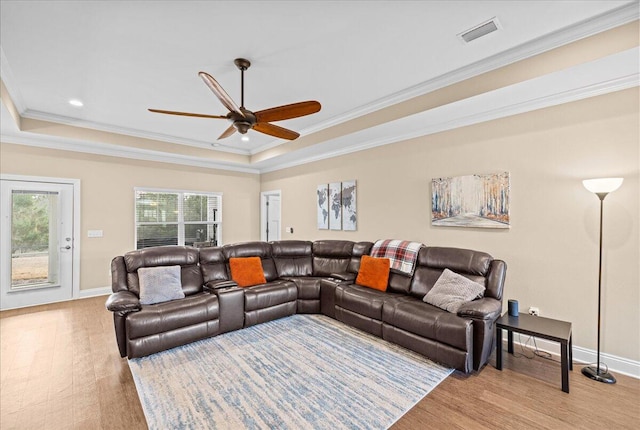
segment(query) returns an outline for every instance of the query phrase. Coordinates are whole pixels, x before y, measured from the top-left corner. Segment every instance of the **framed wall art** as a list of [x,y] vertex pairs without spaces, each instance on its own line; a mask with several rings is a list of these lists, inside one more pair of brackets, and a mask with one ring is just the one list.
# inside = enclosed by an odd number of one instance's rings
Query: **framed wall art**
[[329,230],[342,230],[342,210],[341,187],[341,183],[339,182],[329,183]]
[[357,230],[357,201],[356,197],[357,193],[355,180],[342,182],[342,227],[344,231],[353,231]]
[[437,226],[490,228],[502,229],[510,227],[509,207],[510,179],[509,171],[495,174],[481,174],[444,178],[432,178],[432,225]]
[[328,184],[323,184],[317,186],[317,228],[323,230],[329,229],[329,191]]

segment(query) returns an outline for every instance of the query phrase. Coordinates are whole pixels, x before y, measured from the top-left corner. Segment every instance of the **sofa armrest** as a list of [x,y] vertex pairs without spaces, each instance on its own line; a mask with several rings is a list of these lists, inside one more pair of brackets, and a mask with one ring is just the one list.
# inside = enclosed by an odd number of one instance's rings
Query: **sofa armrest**
[[341,281],[354,282],[356,278],[357,274],[356,273],[346,272],[342,272],[338,273],[330,273],[329,277],[340,280]]
[[112,259],[111,266],[112,290],[113,292],[128,291],[127,272],[123,256],[118,256]]
[[219,302],[219,308],[220,312],[219,317],[219,333],[224,333],[236,330],[242,329],[244,324],[244,289],[237,286],[237,283],[235,286],[221,287],[214,290]]
[[129,291],[119,291],[111,294],[108,298],[105,304],[106,308],[110,311],[115,312],[135,312],[141,310],[141,305],[137,296],[133,293]]
[[502,309],[502,304],[499,300],[492,298],[486,297],[481,299],[472,301],[461,306],[457,313],[458,316],[463,317],[481,320],[495,320],[500,316]]
[[204,290],[213,293],[217,290],[223,288],[237,287],[238,285],[235,281],[229,280],[213,280],[215,281],[210,281],[204,284]]

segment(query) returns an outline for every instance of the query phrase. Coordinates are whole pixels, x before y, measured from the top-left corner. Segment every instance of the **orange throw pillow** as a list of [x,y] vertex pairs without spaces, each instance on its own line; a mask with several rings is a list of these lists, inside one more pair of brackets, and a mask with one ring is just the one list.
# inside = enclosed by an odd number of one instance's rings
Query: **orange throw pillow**
[[390,272],[390,259],[386,258],[376,258],[365,255],[362,256],[359,271],[356,280],[356,284],[382,291],[386,291]]
[[260,257],[249,257],[245,258],[230,258],[229,263],[232,280],[236,282],[241,287],[247,287],[266,283],[266,282]]

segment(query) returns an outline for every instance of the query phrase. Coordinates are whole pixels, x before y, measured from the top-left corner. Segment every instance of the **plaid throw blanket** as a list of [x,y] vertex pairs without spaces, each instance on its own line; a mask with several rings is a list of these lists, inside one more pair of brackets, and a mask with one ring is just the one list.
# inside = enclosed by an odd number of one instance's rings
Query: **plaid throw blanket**
[[371,257],[382,258],[390,258],[391,268],[413,276],[414,267],[418,256],[419,249],[423,246],[423,243],[398,240],[377,240],[373,246],[371,252]]

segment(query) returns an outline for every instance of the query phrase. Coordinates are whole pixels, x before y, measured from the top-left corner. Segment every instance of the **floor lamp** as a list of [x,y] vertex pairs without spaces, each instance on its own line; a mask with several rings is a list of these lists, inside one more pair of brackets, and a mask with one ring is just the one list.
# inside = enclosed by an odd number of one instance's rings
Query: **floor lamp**
[[596,194],[600,200],[600,226],[599,249],[598,301],[597,347],[597,362],[596,366],[591,365],[582,368],[583,375],[600,382],[609,383],[616,383],[615,377],[608,372],[608,368],[601,369],[600,364],[600,345],[601,323],[601,302],[602,280],[602,266],[603,210],[603,203],[606,196],[620,187],[624,178],[602,178],[600,179],[594,179],[584,180],[583,184],[586,189]]

